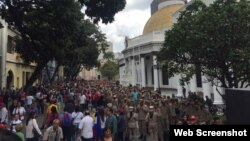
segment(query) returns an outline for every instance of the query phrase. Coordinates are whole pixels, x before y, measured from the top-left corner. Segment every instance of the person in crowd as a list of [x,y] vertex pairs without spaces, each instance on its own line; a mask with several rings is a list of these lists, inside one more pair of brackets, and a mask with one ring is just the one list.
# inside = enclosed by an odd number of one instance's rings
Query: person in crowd
[[35,112],[35,115],[38,116],[39,112],[38,107],[37,109],[37,104],[34,100],[30,106],[29,111],[30,112]]
[[124,141],[124,133],[126,130],[126,119],[125,114],[124,116],[125,111],[122,107],[120,110],[119,108],[119,115],[117,121],[118,119],[117,124],[117,137],[118,141]]
[[112,133],[112,138],[114,139],[115,136],[117,132],[117,119],[115,115],[113,113],[113,109],[112,108],[108,108],[107,107],[106,112],[107,117],[105,127],[110,128]]
[[94,128],[96,135],[96,140],[99,141],[99,140],[103,141],[104,137],[104,131],[106,119],[105,115],[104,110],[103,108],[99,108],[97,113],[95,126]]
[[82,141],[93,141],[93,133],[94,119],[90,116],[90,112],[88,110],[86,111],[85,112],[85,117],[80,121],[79,128],[78,126],[79,131]]
[[58,125],[60,125],[60,121],[58,119],[54,119],[56,120],[53,120],[53,125],[47,128],[45,132],[43,137],[43,141],[63,141],[63,133],[62,128]]
[[19,114],[20,120],[23,121],[24,119],[24,115],[25,117],[26,112],[25,108],[21,106],[21,102],[20,101],[17,103],[17,107],[15,108],[14,109],[12,113],[13,116],[17,114]]
[[6,129],[1,129],[0,127],[0,141],[22,141],[22,140],[19,136],[12,132]]
[[9,107],[8,112],[9,110],[9,117],[13,116],[12,115],[12,113],[17,106],[18,102],[18,100],[16,99],[14,99]]
[[83,92],[80,97],[80,101],[81,111],[87,110],[85,108],[87,107],[85,106],[86,104],[86,99],[87,99],[85,95],[83,94],[86,92]]
[[104,131],[104,141],[113,141],[112,137],[112,133],[110,128],[105,128]]
[[55,107],[57,112],[58,110],[59,112],[59,109],[56,103],[56,100],[50,100],[50,103],[47,108],[46,114],[50,114],[52,111],[52,107]]
[[38,88],[36,93],[37,105],[37,106],[39,113],[43,114],[44,112],[44,106],[43,97],[44,99],[43,94],[41,88]]
[[35,132],[37,132],[41,137],[42,135],[42,133],[38,126],[37,121],[35,118],[35,114],[34,112],[30,112],[27,118],[26,123],[26,141],[37,141],[38,139],[35,135],[34,131]]
[[30,94],[26,97],[27,101],[27,105],[28,109],[29,109],[34,100],[34,96]]
[[17,114],[13,117],[15,118],[11,121],[10,125],[10,129],[14,132],[16,132],[16,128],[14,128],[18,125],[22,125],[22,121],[20,119],[19,114]]
[[0,123],[4,124],[8,124],[8,111],[4,103],[0,103]]
[[63,131],[63,135],[64,135],[63,141],[71,141],[71,130],[73,125],[72,124],[72,119],[71,114],[66,110],[68,109],[64,108],[64,111],[60,119],[61,119],[61,126]]
[[139,95],[137,91],[136,90],[135,88],[133,91],[134,92],[131,92],[130,96],[133,103],[133,107],[136,107],[139,99]]
[[21,106],[24,107],[26,106],[26,98],[27,96],[25,91],[21,91],[20,94],[21,92],[20,98]]
[[127,117],[125,118],[127,118],[128,128],[128,132],[129,140],[132,141],[137,140],[136,129],[137,128],[138,114],[134,111],[134,107],[130,106],[129,109],[129,113],[127,113]]
[[157,141],[158,139],[158,123],[159,125],[158,116],[159,116],[154,106],[149,106],[149,112],[146,116],[146,120],[148,123],[148,131],[149,137],[148,135],[148,140],[153,141]]
[[72,119],[73,123],[72,134],[71,132],[72,141],[75,141],[77,137],[77,133],[79,124],[81,120],[82,120],[84,116],[82,112],[81,113],[80,108],[81,107],[77,106],[76,105],[75,110],[72,114]]
[[23,132],[22,131],[23,125],[19,124],[15,126],[16,134],[21,140],[21,141],[25,141],[25,137]]
[[138,119],[139,127],[140,137],[138,138],[145,140],[146,138],[146,131],[147,133],[146,128],[147,130],[145,118],[147,114],[148,110],[148,106],[146,105],[142,99],[141,99],[140,103],[137,108],[138,112]]
[[59,116],[56,106],[52,106],[51,109],[51,114],[50,112],[47,116],[46,127],[48,127],[52,125],[54,120],[57,119],[59,119]]

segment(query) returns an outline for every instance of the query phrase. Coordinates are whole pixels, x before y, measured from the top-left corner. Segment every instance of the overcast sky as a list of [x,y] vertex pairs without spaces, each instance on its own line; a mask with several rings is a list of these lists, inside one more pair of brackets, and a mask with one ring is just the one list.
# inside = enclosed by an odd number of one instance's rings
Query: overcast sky
[[[149,18],[150,18],[151,13],[150,9],[150,5],[153,0],[126,0],[127,4],[124,10],[115,15],[115,21],[112,23],[107,25],[101,24],[99,24],[104,34],[105,32],[108,41],[111,41],[113,44],[113,51],[116,52],[121,52],[124,48],[124,39],[126,35],[130,38],[132,38],[142,34],[144,26]],[[192,0],[188,0],[188,2],[190,1]]]
[[150,5],[152,1],[153,0],[127,0],[127,4],[124,10],[115,15],[115,21],[112,23],[107,25],[101,24],[100,25],[102,31],[106,34],[107,40],[112,42],[113,44],[113,51],[116,52],[121,52],[124,48],[124,37],[127,36],[130,38],[137,36],[142,34],[143,28],[150,16]]

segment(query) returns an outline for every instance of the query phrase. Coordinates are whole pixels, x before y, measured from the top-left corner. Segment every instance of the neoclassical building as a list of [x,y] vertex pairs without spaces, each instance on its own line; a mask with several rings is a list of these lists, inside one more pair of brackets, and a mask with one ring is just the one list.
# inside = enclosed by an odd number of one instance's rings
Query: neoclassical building
[[[142,35],[138,36],[134,38],[125,37],[125,48],[122,52],[123,56],[119,61],[120,69],[119,67],[120,77],[120,84],[127,86],[130,84],[134,86],[137,85],[142,87],[146,87],[151,88],[155,90],[159,89],[165,94],[170,95],[174,94],[177,96],[183,96],[183,87],[181,86],[179,81],[181,77],[179,74],[173,77],[169,77],[163,66],[157,62],[156,57],[157,52],[159,52],[164,42],[165,31],[170,30],[174,22],[176,22],[179,15],[180,11],[185,9],[188,4],[185,0],[154,0],[151,5],[151,16],[145,25],[143,31]],[[185,86],[186,94],[188,91],[200,93],[204,96],[208,96],[213,98],[215,104],[222,104],[223,102],[221,97],[217,91],[223,91],[219,88],[214,87],[198,72],[193,77],[189,84]],[[207,5],[210,3],[205,0]],[[207,0],[211,2],[213,0]]]

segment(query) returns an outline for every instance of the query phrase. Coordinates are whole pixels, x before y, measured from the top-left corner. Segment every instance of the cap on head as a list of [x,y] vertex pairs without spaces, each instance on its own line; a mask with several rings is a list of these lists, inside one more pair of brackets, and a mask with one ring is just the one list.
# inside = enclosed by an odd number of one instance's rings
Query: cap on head
[[149,106],[149,109],[154,109],[154,106]]
[[190,121],[194,121],[198,118],[194,115],[191,115],[189,118]]
[[108,103],[107,106],[107,107],[111,108],[109,107],[112,107],[112,103]]

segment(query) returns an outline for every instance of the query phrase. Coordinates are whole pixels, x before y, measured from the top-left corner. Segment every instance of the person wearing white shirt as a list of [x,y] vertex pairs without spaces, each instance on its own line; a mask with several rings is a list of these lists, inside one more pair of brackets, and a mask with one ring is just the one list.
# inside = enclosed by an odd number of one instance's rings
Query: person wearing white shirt
[[78,106],[75,108],[75,112],[72,113],[73,124],[78,126],[80,122],[84,116],[82,112],[80,112],[80,110]]
[[0,113],[1,116],[0,117],[1,121],[0,122],[3,123],[7,124],[8,122],[8,111],[4,103],[1,103],[0,106],[0,111],[1,115]]
[[16,132],[16,126],[18,125],[22,125],[22,121],[20,119],[18,114],[16,114],[14,118],[11,122],[10,125],[13,132]]
[[71,134],[72,138],[72,141],[76,141],[77,129],[79,125],[80,122],[84,116],[82,112],[80,112],[80,107],[78,106],[75,107],[75,112],[72,113],[73,127],[74,127],[72,131],[72,136]]
[[37,137],[36,139],[33,131],[34,128],[40,135],[41,137],[42,135],[42,133],[38,126],[37,122],[35,118],[35,112],[30,112],[28,117],[26,121],[26,141],[38,141]]
[[30,95],[28,96],[27,97],[27,104],[30,108],[30,106],[32,103],[34,99],[35,98],[31,95]]
[[81,121],[78,128],[80,131],[81,135],[81,139],[85,141],[92,141],[93,139],[93,133],[94,119],[90,116],[90,112],[88,111],[86,111],[85,114],[85,116]]
[[21,107],[21,103],[19,101],[16,108],[15,107],[12,113],[12,115],[19,114],[20,118],[20,120],[24,121],[22,120],[24,120],[24,116],[26,112],[25,108],[23,107]]
[[86,101],[86,97],[83,93],[80,97],[80,101],[81,111],[84,111],[86,106],[85,107]]

